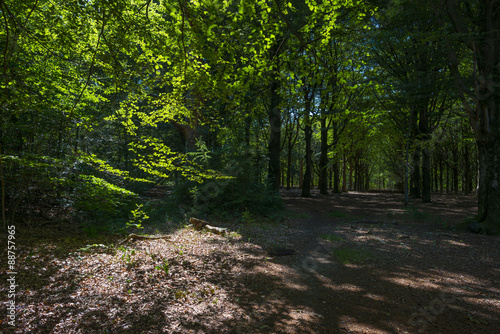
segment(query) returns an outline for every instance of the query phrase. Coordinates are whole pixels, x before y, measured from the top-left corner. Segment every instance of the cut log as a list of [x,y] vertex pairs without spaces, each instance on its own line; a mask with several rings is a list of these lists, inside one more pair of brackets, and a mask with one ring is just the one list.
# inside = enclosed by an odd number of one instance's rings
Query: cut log
[[203,229],[218,235],[224,235],[228,232],[227,228],[223,228],[210,225],[206,221],[199,219],[193,217],[193,218],[190,219],[190,222],[196,230],[201,230]]
[[199,219],[192,217],[194,218],[190,218],[190,222],[194,227],[196,230],[200,230],[201,229],[207,225],[209,223],[203,220]]

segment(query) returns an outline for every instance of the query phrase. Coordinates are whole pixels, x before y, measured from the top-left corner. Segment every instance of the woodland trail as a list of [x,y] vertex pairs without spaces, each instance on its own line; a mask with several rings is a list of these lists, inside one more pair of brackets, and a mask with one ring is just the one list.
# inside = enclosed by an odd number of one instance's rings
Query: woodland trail
[[[408,210],[402,207],[397,194],[352,194],[340,196],[315,196],[303,199],[293,193],[283,196],[288,210],[295,212],[297,216],[289,221],[289,227],[295,230],[287,246],[297,249],[297,255],[291,257],[273,258],[271,262],[281,274],[281,284],[268,295],[285,297],[284,305],[296,305],[302,315],[291,323],[301,324],[294,329],[288,328],[285,332],[302,333],[492,333],[500,323],[500,294],[498,265],[500,257],[497,247],[488,255],[487,248],[498,246],[498,237],[484,237],[450,229],[450,221],[466,218],[466,211],[463,205],[448,211],[443,210],[448,204],[442,201]],[[283,314],[268,323],[282,323]],[[453,198],[456,202],[472,200],[469,198]],[[436,216],[436,210],[444,217]],[[294,318],[293,311],[287,317]]]
[[[17,326],[13,333],[253,333],[433,333],[453,333],[488,334],[497,332],[500,325],[500,237],[473,234],[457,228],[457,224],[475,210],[475,198],[462,196],[435,196],[435,202],[426,205],[416,202],[405,208],[400,194],[382,193],[350,193],[326,196],[315,194],[310,198],[301,198],[296,190],[282,192],[286,210],[273,217],[252,217],[247,221],[224,219],[212,223],[228,228],[231,232],[224,236],[169,222],[162,225],[163,231],[147,231],[153,238],[130,239],[118,245],[124,238],[120,235],[105,235],[95,238],[78,235],[63,235],[58,231],[28,229],[19,233],[18,263]],[[276,256],[268,250],[279,247],[292,250],[287,256]],[[157,234],[169,237],[158,239]],[[6,323],[5,314],[0,321]]]

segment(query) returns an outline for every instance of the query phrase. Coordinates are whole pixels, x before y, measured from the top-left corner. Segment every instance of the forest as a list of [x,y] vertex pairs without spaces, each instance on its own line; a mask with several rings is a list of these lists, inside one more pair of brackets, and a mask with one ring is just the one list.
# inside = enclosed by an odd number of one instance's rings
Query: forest
[[[442,309],[427,316],[410,309],[386,312],[394,321],[375,320],[354,304],[345,308],[360,315],[359,322],[341,317],[328,300],[305,306],[294,299],[293,309],[285,310],[288,296],[283,287],[293,285],[294,272],[321,271],[317,265],[304,265],[318,249],[339,262],[373,266],[405,253],[403,248],[430,243],[438,248],[416,264],[423,282],[431,257],[445,253],[441,270],[459,275],[459,267],[447,267],[469,247],[480,253],[470,257],[467,273],[482,272],[474,288],[484,303],[462,306],[479,310],[477,314],[455,312],[451,317],[462,319],[448,333],[467,328],[476,333],[489,332],[500,322],[498,279],[500,207],[500,2],[491,0],[0,0],[0,174],[2,237],[8,245],[2,252],[2,274],[20,284],[4,287],[2,323],[19,332],[61,333],[122,332],[348,333],[446,332]],[[464,301],[465,281],[454,284],[441,272],[443,310]],[[97,292],[71,304],[65,299],[103,282],[81,283],[101,276],[119,292],[112,298]],[[258,271],[284,272],[285,281],[263,293],[256,286],[270,285]],[[332,295],[318,277],[300,276],[319,295]],[[436,304],[437,297],[416,301],[416,291],[409,298],[416,305]],[[262,302],[237,302],[246,295],[269,296]],[[215,272],[243,270],[220,283]],[[358,252],[360,232],[372,251]],[[106,303],[121,310],[117,316],[99,308]],[[175,309],[186,304],[189,315],[181,319]],[[155,297],[150,287],[173,286]],[[403,264],[390,262],[391,272],[401,272]],[[357,250],[343,261],[339,250]],[[66,296],[57,302],[49,300],[57,291]],[[82,306],[87,302],[96,308],[80,313]],[[237,278],[240,274],[255,282],[248,285]],[[341,271],[347,280],[359,274]],[[162,308],[160,294],[171,304]],[[67,266],[87,268],[73,273]],[[307,238],[317,243],[298,246]],[[128,277],[115,267],[121,263]],[[329,317],[320,314],[324,303]],[[181,278],[194,281],[184,287]]]

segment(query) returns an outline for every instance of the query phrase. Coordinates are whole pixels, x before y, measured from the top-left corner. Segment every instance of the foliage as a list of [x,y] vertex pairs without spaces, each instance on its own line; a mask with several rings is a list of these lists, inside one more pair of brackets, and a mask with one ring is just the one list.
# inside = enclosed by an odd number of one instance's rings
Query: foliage
[[142,210],[143,204],[137,205],[136,209],[131,211],[131,215],[130,219],[126,224],[127,228],[134,228],[141,229],[143,228],[141,224],[143,221],[148,219],[150,217]]
[[161,265],[155,266],[155,269],[162,270],[165,274],[169,274],[169,268],[170,270],[168,259],[165,259]]
[[110,183],[103,179],[90,175],[82,175],[75,181],[73,189],[74,207],[76,210],[83,211],[96,212],[96,214],[104,213],[109,214],[115,214],[123,211],[123,207],[129,207],[131,203],[138,195]]
[[[470,97],[457,102],[458,95],[451,89],[458,81],[448,58],[451,49],[458,58],[452,65],[459,71],[463,88],[470,88],[476,59],[456,41],[461,37],[448,33],[452,23],[440,16],[441,7],[426,1],[243,1],[239,0],[217,1],[68,1],[28,0],[21,3],[2,1],[0,38],[3,54],[0,75],[0,144],[3,212],[12,220],[16,212],[55,211],[42,206],[48,197],[52,205],[67,210],[81,221],[138,227],[146,220],[165,220],[167,208],[170,216],[230,211],[260,213],[280,208],[278,173],[288,173],[292,187],[304,179],[301,167],[305,156],[306,189],[320,182],[322,195],[327,193],[325,183],[335,180],[334,193],[342,181],[344,190],[367,190],[373,187],[388,188],[402,181],[405,168],[414,174],[414,183],[429,186],[431,165],[445,159],[446,163],[432,178],[454,173],[453,180],[446,180],[457,192],[460,183],[465,192],[471,192],[478,165],[472,130],[460,125],[468,118],[460,110],[472,102]],[[172,185],[172,193],[163,205],[141,202],[141,189],[157,184]],[[421,170],[424,180],[417,179]]]

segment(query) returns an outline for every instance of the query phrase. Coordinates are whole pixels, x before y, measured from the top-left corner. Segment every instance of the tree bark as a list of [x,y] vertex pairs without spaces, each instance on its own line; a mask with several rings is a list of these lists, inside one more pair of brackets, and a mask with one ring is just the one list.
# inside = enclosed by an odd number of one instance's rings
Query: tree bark
[[458,144],[455,142],[453,142],[452,155],[453,161],[453,165],[452,169],[453,173],[453,190],[454,194],[458,194],[459,188],[459,159]]
[[320,194],[324,195],[328,195],[328,132],[326,116],[323,116],[321,120],[321,149],[319,167],[319,184]]
[[431,203],[431,174],[430,153],[430,149],[426,147],[422,151],[422,203]]
[[340,179],[339,162],[337,161],[335,161],[333,165],[333,193],[340,193]]
[[[479,183],[478,206],[478,222],[481,223],[482,233],[500,233],[500,122],[500,6],[500,2],[496,0],[484,0],[478,2],[474,12],[467,12],[467,16],[460,13],[455,0],[446,0],[446,6],[448,14],[456,31],[462,38],[462,42],[473,51],[477,68],[477,75],[475,79],[475,102],[473,106],[468,103],[464,93],[464,85],[458,69],[458,62],[452,48],[449,54],[456,78],[457,85],[461,94],[462,100],[469,114],[469,118],[477,140],[479,155]],[[467,17],[476,13],[477,17]]]
[[419,198],[421,197],[420,188],[420,173],[421,163],[420,150],[416,149],[413,154],[412,161],[413,159],[411,177],[411,181],[410,196],[414,198]]
[[343,159],[342,178],[342,192],[347,192],[347,161],[345,151],[343,153]]
[[[306,166],[303,178],[302,191],[302,197],[311,197],[311,189],[312,167],[312,152],[311,148],[312,136],[312,129],[308,119],[304,130],[305,136],[305,161]],[[310,117],[306,116],[307,119]]]
[[440,152],[439,161],[439,187],[440,193],[442,193],[444,192],[443,181],[444,172],[443,161],[443,157],[441,153]]
[[279,191],[280,183],[280,162],[281,140],[281,125],[280,104],[281,98],[279,94],[280,87],[279,74],[279,64],[278,55],[279,45],[276,43],[270,51],[271,60],[276,63],[271,72],[270,95],[270,99],[269,122],[271,130],[268,148],[269,163],[268,168],[268,178],[270,189],[275,191]]
[[312,166],[312,128],[310,116],[311,110],[311,103],[313,99],[314,95],[314,88],[310,89],[304,89],[304,98],[305,102],[304,115],[304,122],[305,126],[304,130],[305,138],[305,162],[306,166],[304,175],[303,179],[302,190],[302,197],[311,197]]
[[293,147],[290,142],[291,140],[291,136],[289,139],[287,150],[287,167],[286,184],[286,188],[288,191],[291,187],[291,179],[292,159],[292,155]]

